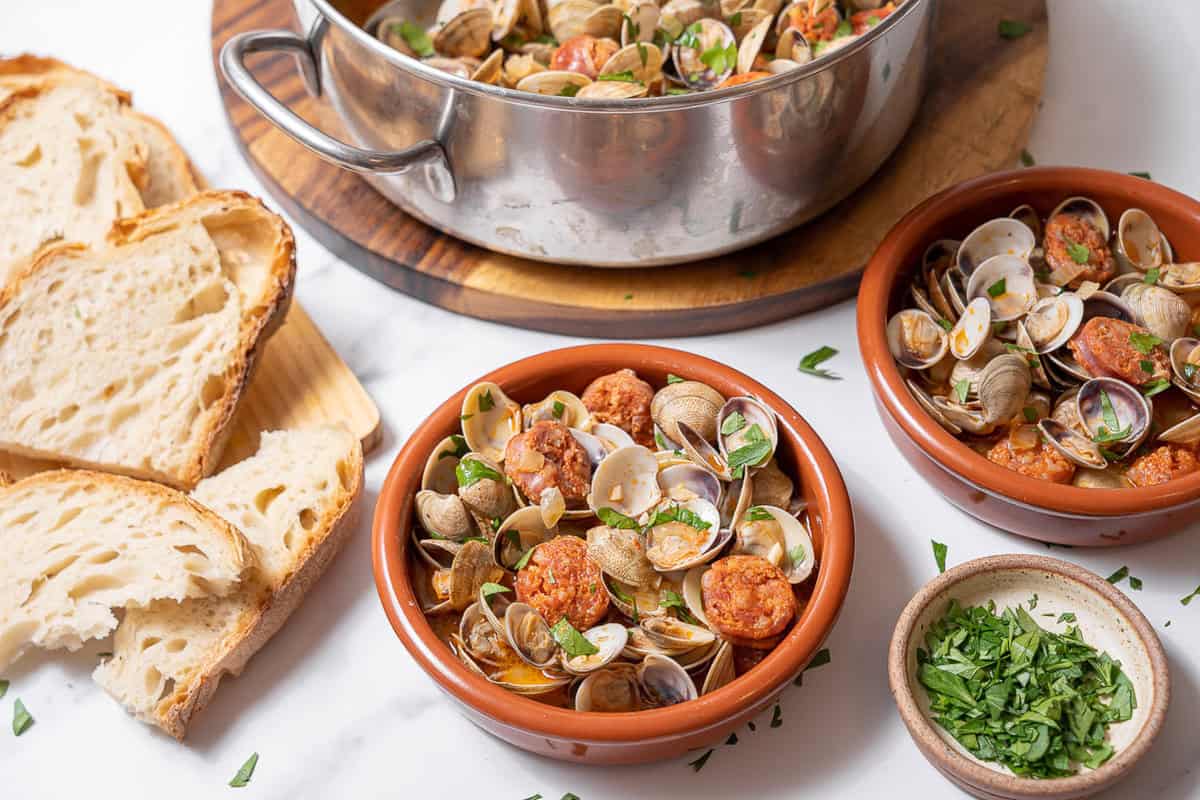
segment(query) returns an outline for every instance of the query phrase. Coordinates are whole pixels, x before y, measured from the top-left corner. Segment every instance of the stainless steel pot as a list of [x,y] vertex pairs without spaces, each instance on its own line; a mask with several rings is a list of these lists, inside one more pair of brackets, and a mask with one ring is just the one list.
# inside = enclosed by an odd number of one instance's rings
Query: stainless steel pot
[[[325,0],[296,0],[301,16],[315,20],[304,36],[283,30],[245,32],[230,39],[221,55],[221,68],[236,91],[287,134],[327,161],[363,174],[376,189],[407,212],[449,234],[493,250],[540,260],[596,266],[646,266],[695,260],[745,247],[812,219],[858,188],[893,151],[914,119],[926,82],[936,0],[910,0],[860,39],[820,60],[774,77],[719,91],[627,101],[608,101],[534,95],[462,79],[427,66],[384,45]],[[272,96],[245,67],[246,54],[272,50],[295,53],[310,92],[325,101],[342,125],[344,142],[314,128]],[[386,12],[428,24],[435,16],[437,0],[392,0]]]

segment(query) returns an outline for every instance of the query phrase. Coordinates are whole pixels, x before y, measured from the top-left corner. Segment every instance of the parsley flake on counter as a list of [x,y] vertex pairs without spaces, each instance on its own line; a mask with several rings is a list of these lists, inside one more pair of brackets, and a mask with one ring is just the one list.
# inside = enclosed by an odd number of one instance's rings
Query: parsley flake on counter
[[964,608],[952,599],[944,616],[930,627],[925,639],[929,650],[918,650],[918,678],[928,692],[933,719],[979,760],[1001,763],[1017,775],[1047,778],[1075,775],[1080,764],[1096,769],[1115,753],[1106,736],[1109,724],[1130,720],[1137,705],[1134,689],[1116,660],[1086,644],[1077,625],[1060,634],[1043,629],[1021,606],[996,614],[994,605]]
[[770,724],[771,729],[781,727],[782,723],[782,712],[781,705],[777,703],[774,707]]
[[579,796],[567,791],[559,800],[580,800]]
[[522,799],[525,800],[543,800],[543,795],[539,793],[534,794]]
[[695,772],[699,772],[705,765],[713,753],[715,749],[709,749],[707,751],[694,761],[687,763]]
[[1125,579],[1129,573],[1128,567],[1123,565],[1118,569],[1106,578],[1106,581],[1114,585]]
[[1127,174],[1136,177],[1142,178],[1148,180],[1152,180],[1151,173],[1147,171],[1134,171]]
[[1024,167],[1032,167],[1036,163],[1033,156],[1028,150],[1023,148],[1020,154],[1020,161]]
[[254,752],[242,765],[228,785],[235,788],[241,788],[248,785],[254,773],[259,757],[258,753]]
[[823,648],[817,652],[807,666],[805,667],[804,672],[812,670],[831,663],[831,656],[829,648]]
[[14,703],[12,729],[14,736],[20,736],[24,733],[34,724],[35,720],[26,708],[21,699],[17,698]]
[[818,366],[837,355],[839,350],[828,346],[823,346],[807,354],[801,360],[797,370],[806,374],[833,380],[841,380],[840,376]]
[[0,680],[0,698],[3,698],[6,693],[10,685],[8,680]]
[[931,539],[932,548],[939,574],[944,573],[946,568],[946,559],[948,551],[948,546],[944,544]]
[[1185,606],[1189,605],[1193,598],[1200,596],[1200,587],[1197,587],[1194,591],[1180,600],[1181,604]]
[[997,29],[999,36],[1007,40],[1015,40],[1021,38],[1032,31],[1032,25],[1026,22],[1017,20],[1004,19],[999,21]]
[[1131,589],[1140,591],[1143,587],[1143,581],[1139,578],[1131,575],[1129,578],[1129,584]]

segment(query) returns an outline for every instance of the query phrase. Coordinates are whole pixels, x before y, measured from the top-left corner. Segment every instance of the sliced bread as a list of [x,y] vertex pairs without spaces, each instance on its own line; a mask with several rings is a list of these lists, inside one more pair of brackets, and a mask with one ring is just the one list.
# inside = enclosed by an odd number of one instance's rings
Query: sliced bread
[[52,85],[86,88],[116,96],[122,105],[123,114],[133,134],[146,148],[146,165],[145,182],[140,188],[141,199],[147,209],[185,199],[198,191],[195,173],[187,156],[166,127],[155,118],[135,111],[131,108],[129,94],[93,74],[73,67],[55,59],[24,54],[12,58],[0,59],[0,99],[11,92],[28,87]]
[[204,192],[184,201],[116,222],[102,245],[60,244],[43,249],[25,271],[0,292],[0,451],[154,480],[189,489],[215,468],[260,347],[286,314],[294,277],[294,241],[287,225],[255,199],[241,192]]
[[257,566],[237,590],[222,598],[161,602],[127,612],[114,637],[112,657],[98,665],[93,677],[134,715],[181,740],[192,717],[208,703],[224,674],[239,674],[250,657],[278,630],[326,568],[352,531],[356,499],[362,488],[362,453],[359,441],[341,426],[263,434],[258,454],[202,482],[191,495],[243,530],[256,556]]
[[119,94],[94,88],[49,83],[17,89],[0,102],[0,186],[5,187],[0,197],[0,285],[9,280],[44,243],[59,241],[96,241],[102,239],[116,218],[138,214],[145,207],[140,193],[147,181],[147,148],[134,135]]
[[65,470],[43,473],[0,487],[0,670],[14,661],[29,647],[77,649],[87,640],[106,636],[118,623],[111,609],[146,605],[157,599],[181,600],[228,593],[254,558],[241,534],[222,518],[180,492],[152,483],[86,471]]

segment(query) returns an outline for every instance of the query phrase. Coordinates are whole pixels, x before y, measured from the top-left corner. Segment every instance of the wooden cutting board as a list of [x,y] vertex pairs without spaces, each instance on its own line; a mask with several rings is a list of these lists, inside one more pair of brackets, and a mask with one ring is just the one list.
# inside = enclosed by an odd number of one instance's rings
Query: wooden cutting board
[[[1048,53],[1046,0],[943,0],[936,28],[931,83],[919,117],[893,157],[861,190],[815,222],[742,252],[689,264],[641,269],[600,269],[548,264],[498,254],[461,242],[407,216],[356,176],[325,163],[279,132],[233,92],[216,70],[227,115],[243,154],[277,201],[314,236],[350,264],[395,289],[455,312],[529,328],[581,336],[636,338],[692,335],[747,328],[823,307],[852,295],[868,256],[901,215],[927,197],[958,182],[1016,164],[1040,100]],[[245,30],[296,26],[291,0],[214,0],[212,23],[213,64],[228,37]],[[308,121],[321,125],[321,104],[307,94],[290,55],[259,55],[250,65],[263,84]],[[1002,19],[1029,21],[1034,31],[1014,41],[1001,38],[997,29]],[[337,5],[361,21],[379,0],[341,0]]]

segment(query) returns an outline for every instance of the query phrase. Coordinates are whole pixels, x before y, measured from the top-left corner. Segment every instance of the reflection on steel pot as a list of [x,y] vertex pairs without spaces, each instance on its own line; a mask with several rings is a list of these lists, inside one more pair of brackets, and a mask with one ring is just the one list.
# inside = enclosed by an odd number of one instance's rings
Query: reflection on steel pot
[[[369,9],[370,1],[295,0],[301,19],[314,19],[305,37],[286,31],[249,32],[233,37],[222,52],[221,67],[235,89],[283,131],[326,160],[363,174],[368,182],[406,212],[454,236],[497,251],[541,260],[600,266],[646,266],[692,260],[738,249],[781,233],[820,214],[860,186],[895,149],[914,118],[926,81],[936,0],[908,0],[861,37],[820,58],[747,83],[695,94],[613,99],[588,92],[576,97],[532,94],[477,81],[415,59],[375,38],[371,28],[383,19],[399,17],[428,28],[435,20],[440,0],[394,0]],[[294,54],[310,91],[319,98],[326,134],[300,118],[259,84],[244,65],[248,53],[280,50]],[[542,66],[530,58],[531,73]]]

